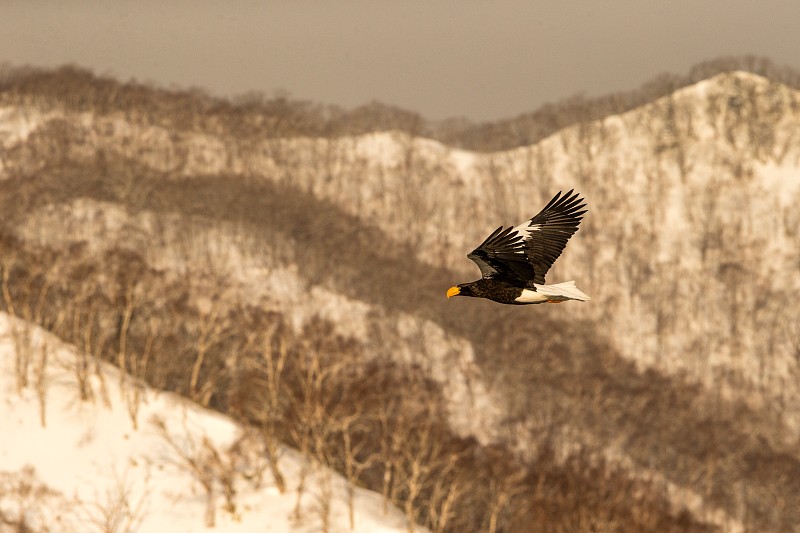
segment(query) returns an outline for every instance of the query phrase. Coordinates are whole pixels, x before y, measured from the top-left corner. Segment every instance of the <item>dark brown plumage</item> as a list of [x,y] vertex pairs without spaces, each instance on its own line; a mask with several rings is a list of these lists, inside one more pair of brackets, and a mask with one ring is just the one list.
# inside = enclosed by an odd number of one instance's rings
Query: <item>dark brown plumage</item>
[[483,277],[476,281],[451,287],[447,292],[447,298],[458,295],[485,298],[501,303],[510,304],[557,303],[568,300],[589,301],[589,297],[575,287],[573,281],[545,286],[545,275],[562,252],[571,236],[576,232],[586,210],[582,210],[586,205],[578,194],[571,190],[564,195],[560,192],[551,199],[541,212],[525,223],[509,228],[499,227],[480,245],[466,256],[477,264]]

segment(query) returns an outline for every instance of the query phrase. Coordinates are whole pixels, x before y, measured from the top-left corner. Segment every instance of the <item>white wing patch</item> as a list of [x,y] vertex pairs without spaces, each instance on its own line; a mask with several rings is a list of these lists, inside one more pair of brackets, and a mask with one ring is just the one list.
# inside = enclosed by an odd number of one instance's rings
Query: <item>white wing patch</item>
[[530,233],[534,231],[541,231],[541,224],[530,225],[530,220],[513,228],[512,232],[522,237],[523,241],[529,241],[531,237]]

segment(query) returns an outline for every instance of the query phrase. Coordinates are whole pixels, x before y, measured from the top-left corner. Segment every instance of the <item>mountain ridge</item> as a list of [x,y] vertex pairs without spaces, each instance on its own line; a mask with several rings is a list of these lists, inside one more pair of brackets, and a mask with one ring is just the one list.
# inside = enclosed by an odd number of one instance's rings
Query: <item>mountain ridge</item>
[[[298,329],[313,318],[292,294],[311,296],[310,307],[326,308],[334,327],[363,338],[369,351],[391,354],[425,368],[444,387],[451,411],[472,395],[472,407],[452,416],[456,427],[512,441],[532,454],[554,443],[558,455],[580,447],[661,478],[670,503],[726,530],[748,529],[754,522],[776,531],[797,521],[798,508],[774,506],[773,493],[797,494],[798,450],[792,341],[786,330],[800,284],[792,262],[798,221],[790,213],[795,199],[762,193],[769,190],[797,195],[798,91],[746,74],[722,75],[618,116],[565,128],[533,145],[491,154],[468,152],[400,133],[369,134],[357,139],[270,139],[244,142],[223,136],[171,134],[160,126],[127,127],[121,119],[101,120],[87,112],[49,116],[42,126],[16,128],[7,111],[0,123],[6,134],[0,172],[7,231],[26,242],[51,248],[57,256],[81,244],[134,251],[168,236],[159,251],[172,259],[145,258],[176,276],[190,272],[224,274],[242,286],[238,298],[255,299],[257,282],[277,291],[274,306],[296,316]],[[518,223],[555,190],[574,187],[588,195],[590,214],[548,279],[579,279],[594,300],[591,306],[556,306],[519,312],[482,303],[444,302],[444,288],[463,275],[479,275],[464,254],[499,223]],[[16,116],[37,120],[35,108],[20,108]],[[748,479],[747,494],[735,481]],[[771,264],[760,261],[769,249]]]

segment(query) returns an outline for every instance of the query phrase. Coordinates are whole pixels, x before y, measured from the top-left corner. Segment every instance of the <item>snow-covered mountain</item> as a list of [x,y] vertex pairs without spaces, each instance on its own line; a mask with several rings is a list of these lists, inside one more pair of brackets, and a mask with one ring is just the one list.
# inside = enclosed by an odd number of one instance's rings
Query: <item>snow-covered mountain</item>
[[[563,129],[533,145],[496,153],[470,152],[395,130],[356,137],[306,138],[241,135],[222,127],[152,120],[146,113],[9,92],[0,93],[0,177],[10,215],[5,230],[17,240],[60,257],[100,257],[130,249],[169,280],[191,279],[188,300],[199,309],[214,299],[221,279],[226,301],[246,302],[283,315],[297,332],[320,318],[362,346],[366,358],[420,367],[440,386],[454,432],[534,458],[551,445],[562,463],[581,450],[661,489],[672,510],[725,530],[780,530],[800,518],[799,498],[777,501],[774,494],[799,494],[800,438],[800,309],[800,91],[748,73],[732,71],[690,86],[631,111]],[[518,223],[531,216],[557,191],[573,188],[587,195],[590,213],[547,279],[554,282],[575,279],[594,300],[589,304],[507,309],[476,301],[442,302],[447,284],[476,278],[477,270],[464,255],[498,225]]]
[[[102,532],[194,532],[206,529],[221,532],[282,531],[328,531],[395,532],[408,531],[405,519],[396,507],[384,508],[380,495],[356,487],[353,500],[353,528],[349,523],[347,482],[343,477],[288,448],[281,450],[282,469],[288,479],[286,490],[280,491],[269,474],[259,436],[227,417],[201,407],[177,395],[154,390],[142,384],[121,378],[118,369],[97,360],[89,375],[89,398],[81,399],[80,375],[75,367],[88,356],[40,328],[0,312],[0,421],[5,436],[0,443],[0,531]],[[26,355],[32,359],[23,371],[18,362]],[[298,490],[301,477],[306,477],[305,488]],[[134,425],[133,415],[142,421]]]

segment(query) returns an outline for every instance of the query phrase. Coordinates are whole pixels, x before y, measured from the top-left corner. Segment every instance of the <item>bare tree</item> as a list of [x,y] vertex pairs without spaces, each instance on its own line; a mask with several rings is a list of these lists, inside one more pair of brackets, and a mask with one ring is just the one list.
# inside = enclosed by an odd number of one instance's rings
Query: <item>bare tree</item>
[[[351,414],[352,408],[347,397],[347,385],[357,363],[356,355],[344,340],[334,335],[322,320],[316,319],[308,325],[293,359],[290,376],[290,399],[294,421],[288,427],[292,442],[312,461],[312,465],[318,472],[321,467],[335,467],[337,460],[336,437],[341,428],[337,422]],[[301,470],[294,516],[299,517],[301,501],[309,468],[307,464]]]
[[488,533],[495,533],[502,524],[502,519],[507,510],[512,499],[526,490],[524,482],[526,472],[523,468],[514,472],[506,472],[491,477],[489,483],[488,489],[490,498]]
[[461,477],[455,475],[460,457],[458,454],[451,454],[440,467],[436,475],[431,476],[431,485],[427,508],[428,521],[434,533],[442,533],[447,530],[448,526],[457,515],[457,504],[467,490],[472,489]]
[[18,533],[25,533],[35,531],[40,531],[44,533],[51,531],[48,511],[53,511],[63,504],[63,496],[40,481],[33,467],[28,464],[18,472],[0,472],[0,500],[3,504],[0,508],[0,530]]
[[[138,430],[138,415],[142,402],[145,401],[146,387],[146,375],[148,366],[154,351],[154,343],[157,333],[158,323],[158,319],[150,319],[147,325],[147,332],[140,354],[132,354],[129,365],[131,377],[131,382],[128,387],[122,390],[128,413],[133,426],[134,430]],[[125,372],[122,368],[120,371]]]
[[48,377],[49,343],[43,335],[39,340],[39,359],[35,362],[34,373],[34,384],[39,405],[40,419],[40,423],[42,427],[46,427],[46,417],[47,395],[49,385],[50,385]]
[[255,369],[257,373],[256,383],[261,386],[257,389],[263,393],[255,405],[252,415],[259,423],[269,466],[273,479],[282,494],[287,486],[279,465],[280,445],[277,434],[278,424],[283,419],[284,413],[282,382],[287,360],[289,353],[287,337],[287,332],[277,323],[269,332],[256,331],[250,334],[250,343],[257,345],[259,357],[248,361]]
[[219,295],[215,295],[199,313],[197,324],[197,331],[194,337],[194,345],[195,359],[192,367],[189,384],[189,397],[206,407],[216,387],[218,375],[207,373],[206,378],[203,382],[199,382],[201,370],[210,350],[232,335],[231,326]]
[[135,499],[133,493],[133,484],[126,474],[115,473],[114,485],[106,488],[102,496],[97,496],[96,500],[89,502],[82,502],[77,513],[82,523],[89,526],[99,533],[133,533],[138,530],[145,516],[145,507],[147,500],[147,493],[143,492]]
[[176,465],[188,473],[203,487],[206,497],[205,527],[214,527],[216,523],[216,512],[217,484],[221,485],[226,501],[225,509],[235,515],[236,510],[235,501],[236,496],[234,469],[232,461],[224,461],[213,443],[205,436],[199,439],[187,428],[183,437],[177,437],[170,432],[162,418],[154,417],[151,421],[163,439],[177,455]]
[[395,430],[396,427],[394,421],[401,407],[397,399],[388,399],[381,406],[377,414],[379,429],[379,459],[383,466],[383,479],[381,492],[383,497],[383,510],[384,514],[388,513],[388,505],[396,501],[395,494],[397,487],[395,480],[394,458],[398,456],[399,451],[403,444],[403,433]]
[[119,340],[118,339],[117,365],[120,370],[120,380],[119,384],[121,392],[124,392],[126,385],[127,370],[128,350],[128,335],[133,314],[140,297],[138,293],[135,278],[132,276],[123,286],[121,314],[118,332]]
[[[34,346],[32,324],[41,324],[48,294],[54,281],[57,271],[51,258],[46,258],[32,271],[22,265],[15,256],[3,260],[0,266],[2,273],[0,279],[0,286],[6,308],[10,315],[20,320],[12,320],[10,324],[11,334],[15,347],[15,371],[17,390],[20,391],[28,385],[29,370],[34,358],[33,350]],[[12,291],[10,283],[12,271],[16,268],[20,269]]]
[[359,404],[355,404],[357,411],[337,421],[338,429],[341,436],[343,449],[341,451],[343,459],[344,473],[347,483],[347,496],[348,518],[350,529],[355,529],[355,489],[358,485],[362,472],[371,467],[378,459],[377,453],[373,452],[362,458],[367,451],[368,439],[362,438],[359,434],[370,430],[374,425],[369,423],[361,409]]
[[429,488],[433,477],[440,466],[439,462],[442,457],[442,442],[436,438],[432,421],[423,410],[412,414],[401,427],[405,436],[403,444],[400,448],[400,454],[394,458],[394,465],[403,493],[403,508],[406,516],[408,532],[414,533],[416,523],[419,519],[418,514],[418,498]]

